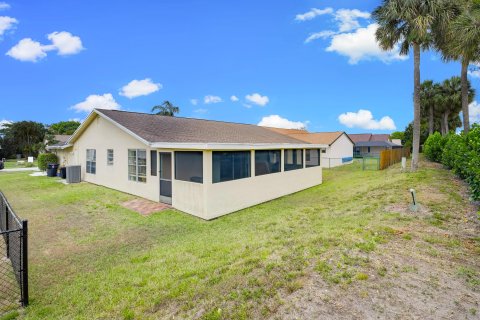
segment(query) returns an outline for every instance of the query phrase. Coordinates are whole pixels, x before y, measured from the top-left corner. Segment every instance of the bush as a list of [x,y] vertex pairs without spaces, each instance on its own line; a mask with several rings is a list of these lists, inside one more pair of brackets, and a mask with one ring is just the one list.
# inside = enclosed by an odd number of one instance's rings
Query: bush
[[446,140],[442,155],[442,163],[447,167],[451,169],[460,177],[466,180],[470,185],[472,193],[472,198],[475,200],[480,200],[480,125],[474,124],[468,135],[460,134],[462,135],[453,134],[449,135]]
[[423,151],[425,155],[429,160],[437,162],[441,162],[442,160],[442,155],[445,144],[447,140],[447,139],[443,137],[440,133],[436,132],[435,133],[429,136],[425,142],[424,146]]
[[39,154],[37,161],[38,161],[38,168],[43,171],[47,169],[47,165],[51,163],[58,163],[58,158],[55,154],[51,153],[42,153],[44,154]]

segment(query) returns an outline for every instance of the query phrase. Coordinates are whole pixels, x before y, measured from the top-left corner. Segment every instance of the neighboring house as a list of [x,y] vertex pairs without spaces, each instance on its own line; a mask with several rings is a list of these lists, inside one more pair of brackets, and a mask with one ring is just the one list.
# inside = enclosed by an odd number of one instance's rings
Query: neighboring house
[[66,165],[81,165],[82,180],[111,188],[152,200],[171,204],[174,208],[205,219],[210,219],[308,188],[322,183],[322,169],[320,165],[320,151],[327,144],[313,144],[290,137],[259,126],[251,125],[119,111],[95,109],[64,145],[48,147],[64,159]]
[[293,138],[310,143],[327,145],[327,147],[321,150],[321,166],[325,168],[330,168],[353,162],[353,149],[354,143],[346,133],[341,131],[333,132],[320,132],[312,133],[305,130],[285,129],[266,127],[269,129],[276,132],[287,135]]
[[354,143],[353,153],[354,157],[379,157],[381,151],[393,149],[402,148],[401,140],[399,144],[391,141],[390,135],[386,134],[349,134],[350,138]]
[[67,162],[67,160],[65,157],[65,153],[61,151],[63,147],[67,146],[68,142],[69,138],[70,140],[71,135],[54,135],[54,141],[56,141],[56,143],[55,144],[51,144],[47,142],[47,147],[46,149],[57,155],[59,159],[58,160],[59,164],[64,166]]

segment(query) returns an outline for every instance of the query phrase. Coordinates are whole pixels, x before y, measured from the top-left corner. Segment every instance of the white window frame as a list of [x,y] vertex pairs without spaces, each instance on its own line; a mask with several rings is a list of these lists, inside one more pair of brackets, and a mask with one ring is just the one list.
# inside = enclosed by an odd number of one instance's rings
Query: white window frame
[[[92,174],[96,174],[96,149],[86,149],[86,173]],[[92,169],[93,167],[93,171]]]
[[[128,180],[133,181],[144,183],[146,183],[147,179],[147,154],[146,149],[128,149],[128,166],[127,170],[128,176]],[[145,164],[143,165],[139,165],[139,153],[142,152],[145,154]],[[144,173],[140,173],[141,170],[138,170],[142,167],[144,167]],[[131,167],[135,167],[135,172],[131,171],[130,172]],[[131,152],[135,153],[132,157]]]

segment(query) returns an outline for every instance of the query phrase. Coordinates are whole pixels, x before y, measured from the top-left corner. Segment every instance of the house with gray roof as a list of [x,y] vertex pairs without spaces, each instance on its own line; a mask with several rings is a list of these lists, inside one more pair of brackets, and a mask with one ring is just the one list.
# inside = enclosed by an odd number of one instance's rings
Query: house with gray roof
[[179,210],[208,220],[254,205],[305,189],[322,183],[321,150],[327,148],[326,144],[307,142],[260,126],[189,118],[171,117],[150,114],[112,110],[94,109],[72,136],[64,144],[51,146],[49,150],[56,153],[64,165],[80,165],[82,180],[128,193],[154,201],[166,203]]
[[372,134],[368,133],[366,134],[349,134],[350,138],[354,142],[353,153],[354,157],[379,157],[381,152],[381,151],[393,149],[402,148],[402,145],[398,143],[398,140],[392,141],[389,134]]

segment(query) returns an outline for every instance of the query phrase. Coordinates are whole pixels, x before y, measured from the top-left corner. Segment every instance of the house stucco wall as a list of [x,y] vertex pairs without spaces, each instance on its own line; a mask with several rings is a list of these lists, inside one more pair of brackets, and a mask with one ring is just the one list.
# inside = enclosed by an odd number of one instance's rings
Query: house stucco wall
[[353,147],[354,145],[348,137],[343,133],[333,144],[326,149],[326,153],[322,153],[322,167],[326,168],[339,166],[347,163],[342,163],[342,159],[348,157],[353,157]]
[[[97,116],[84,132],[82,133],[74,144],[72,157],[74,164],[81,165],[82,180],[132,194],[154,201],[159,201],[159,183],[158,176],[150,176],[150,148],[101,117]],[[147,174],[146,183],[138,182],[128,180],[128,149],[145,149],[147,153]],[[96,149],[96,174],[91,174],[86,172],[86,149]],[[114,149],[114,158],[113,165],[107,165],[107,149]]]

